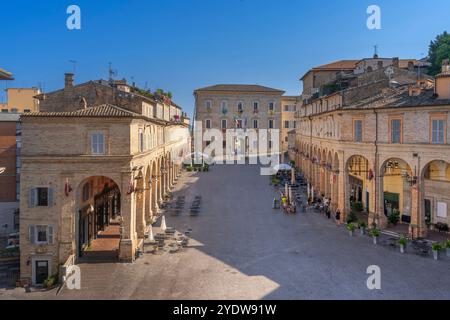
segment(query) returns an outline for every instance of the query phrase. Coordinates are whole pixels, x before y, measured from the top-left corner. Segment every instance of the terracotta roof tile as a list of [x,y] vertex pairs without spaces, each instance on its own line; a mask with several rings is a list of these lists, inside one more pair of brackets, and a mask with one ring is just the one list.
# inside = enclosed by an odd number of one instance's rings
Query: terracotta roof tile
[[62,112],[42,112],[26,113],[21,116],[23,117],[123,117],[129,117],[140,116],[140,115],[122,108],[107,104],[91,107],[74,111]]

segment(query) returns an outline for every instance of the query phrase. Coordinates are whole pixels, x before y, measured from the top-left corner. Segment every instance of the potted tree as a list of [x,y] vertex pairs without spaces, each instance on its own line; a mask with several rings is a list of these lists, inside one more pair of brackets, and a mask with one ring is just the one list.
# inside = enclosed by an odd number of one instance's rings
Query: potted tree
[[450,240],[447,240],[445,243],[446,253],[447,257],[450,257]]
[[405,237],[401,237],[398,241],[400,247],[400,251],[403,255],[406,252],[407,240]]
[[349,232],[349,234],[352,238],[354,235],[354,233],[357,227],[354,223],[349,223],[348,225],[347,223],[347,228]]
[[378,243],[378,238],[379,238],[381,234],[380,230],[376,229],[372,229],[370,232],[370,236],[373,238],[373,242],[376,246]]
[[364,221],[360,221],[358,224],[359,226],[360,232],[362,236],[365,235],[366,231],[367,225]]
[[441,249],[442,251],[442,245],[439,243],[436,243],[432,244],[432,246],[433,256],[434,260],[439,260],[440,254]]

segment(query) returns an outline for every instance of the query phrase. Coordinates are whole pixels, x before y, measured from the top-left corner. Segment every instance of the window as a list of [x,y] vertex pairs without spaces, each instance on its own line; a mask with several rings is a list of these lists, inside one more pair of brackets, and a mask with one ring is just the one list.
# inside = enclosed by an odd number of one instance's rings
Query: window
[[391,143],[402,143],[402,121],[399,119],[392,119],[391,122]]
[[24,109],[24,113],[29,113],[32,111],[29,109]]
[[53,200],[53,189],[49,188],[44,188],[41,187],[37,188],[31,188],[29,191],[29,207],[47,207],[52,206]]
[[273,121],[272,119],[268,121],[268,128],[270,129],[274,129],[274,119]]
[[92,134],[91,139],[92,154],[97,155],[101,155],[105,154],[105,150],[104,135],[103,133],[94,133],[96,134]]
[[362,120],[354,120],[353,124],[354,132],[354,141],[358,142],[362,142],[362,128],[363,124]]
[[48,189],[46,188],[37,188],[37,206],[48,206]]
[[139,152],[143,152],[145,148],[144,141],[144,137],[143,130],[141,129],[139,129],[138,136]]
[[228,108],[228,102],[227,101],[222,101],[221,104],[222,111],[224,109],[226,109]]
[[259,102],[255,101],[254,103],[253,101],[253,109],[254,111],[258,111],[259,109]]
[[237,109],[239,113],[243,113],[244,109],[244,107],[242,102],[238,102],[237,107]]
[[236,120],[236,128],[238,129],[242,129],[243,127],[243,122],[240,118],[239,120]]
[[54,242],[54,230],[53,226],[47,225],[30,225],[29,228],[29,237],[30,243],[35,244],[53,244]]
[[221,125],[222,129],[227,129],[227,121],[228,120],[224,119],[221,121]]
[[253,121],[253,127],[254,129],[258,129],[258,121],[259,120],[255,119]]
[[285,105],[284,107],[284,111],[287,112],[291,111],[289,110],[289,108],[290,110],[289,105]]
[[208,119],[206,120],[205,121],[205,128],[207,129],[211,129],[211,121],[212,120]]
[[285,121],[284,124],[285,129],[289,129],[290,125],[289,121]]
[[212,107],[212,101],[210,100],[206,100],[205,103],[205,108],[207,109],[211,109]]
[[272,111],[273,113],[274,109],[274,102],[269,102],[269,111]]
[[11,111],[13,113],[18,113],[18,109],[16,108],[12,108]]
[[8,109],[1,109],[1,112],[4,113],[8,113]]
[[435,144],[444,144],[445,142],[446,129],[445,126],[445,120],[443,119],[432,119],[432,143]]
[[226,149],[226,140],[224,140],[223,143],[223,149]]

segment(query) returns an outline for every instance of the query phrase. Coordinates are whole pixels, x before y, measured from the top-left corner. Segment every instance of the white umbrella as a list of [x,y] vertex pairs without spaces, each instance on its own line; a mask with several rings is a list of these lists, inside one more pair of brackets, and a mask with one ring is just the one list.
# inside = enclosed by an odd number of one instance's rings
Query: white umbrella
[[163,216],[162,219],[161,225],[161,229],[164,233],[167,229],[165,216]]
[[287,164],[279,164],[275,166],[274,165],[274,170],[278,172],[279,171],[288,171],[293,169],[292,166],[291,166]]
[[149,227],[148,238],[149,241],[155,241],[153,232],[153,228],[151,224]]

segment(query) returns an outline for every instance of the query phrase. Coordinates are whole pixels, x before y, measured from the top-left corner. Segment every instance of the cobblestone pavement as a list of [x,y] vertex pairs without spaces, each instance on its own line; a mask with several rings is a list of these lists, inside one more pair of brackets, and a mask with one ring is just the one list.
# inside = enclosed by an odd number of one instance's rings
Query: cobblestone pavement
[[[255,166],[214,166],[211,172],[189,176],[185,175],[177,188],[175,196],[186,195],[186,208],[179,218],[167,216],[167,225],[181,231],[193,229],[191,248],[182,253],[157,255],[147,254],[133,264],[82,264],[82,291],[63,289],[57,295],[56,290],[48,292],[23,293],[23,289],[0,291],[0,299],[26,298],[31,299],[268,299],[450,299],[449,260],[434,261],[429,257],[423,257],[413,254],[402,255],[398,251],[382,245],[374,246],[370,238],[357,235],[350,237],[343,227],[338,227],[319,213],[311,212],[288,216],[270,208],[275,193],[267,177],[259,176],[259,168]],[[369,265],[379,265],[382,273],[382,290],[369,291],[366,285],[367,277],[366,271]],[[203,195],[202,210],[199,217],[190,217],[187,211],[196,195]]]

